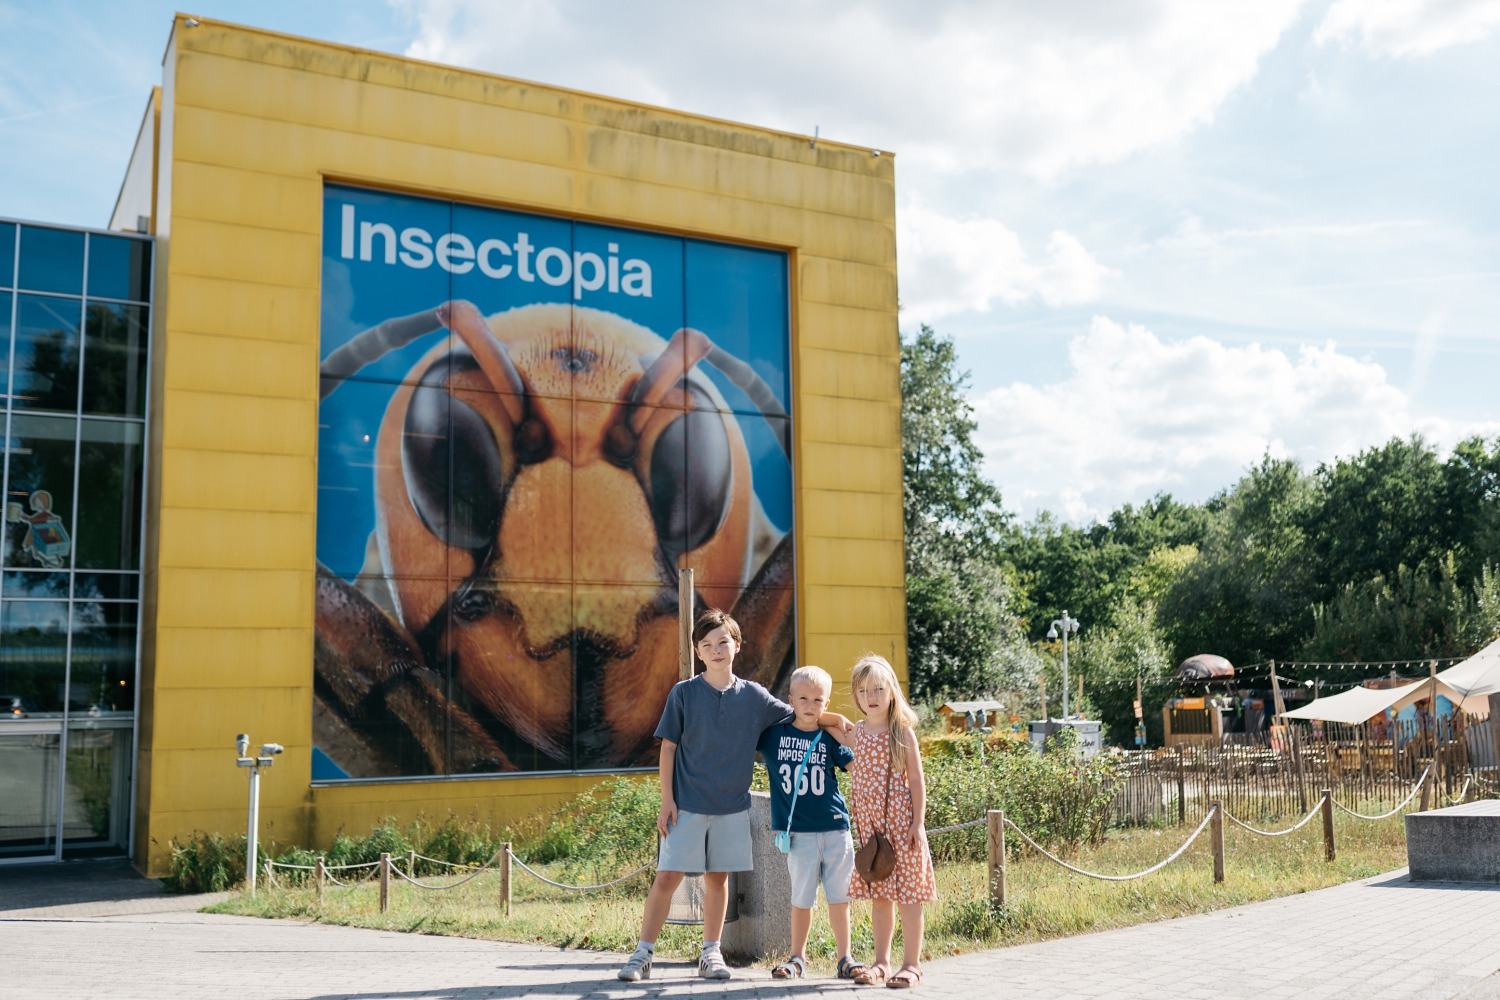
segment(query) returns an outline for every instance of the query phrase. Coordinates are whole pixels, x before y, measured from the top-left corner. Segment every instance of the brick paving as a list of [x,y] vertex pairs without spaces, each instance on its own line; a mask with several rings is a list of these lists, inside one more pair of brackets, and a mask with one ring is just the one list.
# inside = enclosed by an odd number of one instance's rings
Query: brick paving
[[[698,980],[688,962],[664,962],[650,981],[629,985],[613,978],[624,956],[199,913],[195,909],[216,897],[171,897],[116,863],[28,869],[0,868],[0,995],[9,1000],[82,996],[171,1000],[225,995],[235,1000],[413,1000],[420,998],[599,998],[723,996],[733,1000],[865,991],[835,980],[772,981],[764,970],[737,970],[737,978],[723,984]],[[1366,998],[1382,1000],[1500,1000],[1500,886],[1410,882],[1402,871],[1338,887],[1189,918],[931,961],[920,994],[1065,1000],[1069,998]]]

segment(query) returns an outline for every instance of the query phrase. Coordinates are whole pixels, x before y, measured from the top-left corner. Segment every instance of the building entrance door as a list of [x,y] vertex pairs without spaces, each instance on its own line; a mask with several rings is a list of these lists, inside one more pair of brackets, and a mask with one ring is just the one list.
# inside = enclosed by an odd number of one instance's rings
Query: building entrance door
[[124,854],[128,848],[130,785],[132,758],[132,721],[129,717],[79,720],[0,718],[0,864],[19,861],[52,861]]

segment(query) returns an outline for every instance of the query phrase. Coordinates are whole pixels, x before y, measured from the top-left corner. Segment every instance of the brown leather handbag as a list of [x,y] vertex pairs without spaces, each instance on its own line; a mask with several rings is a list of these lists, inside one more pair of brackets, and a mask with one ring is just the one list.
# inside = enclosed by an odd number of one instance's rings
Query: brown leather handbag
[[[855,868],[858,875],[869,884],[876,884],[884,881],[893,873],[897,860],[894,848],[889,840],[880,830],[872,829],[855,855]],[[889,827],[889,796],[893,774],[889,774],[885,794],[884,811],[885,825]]]

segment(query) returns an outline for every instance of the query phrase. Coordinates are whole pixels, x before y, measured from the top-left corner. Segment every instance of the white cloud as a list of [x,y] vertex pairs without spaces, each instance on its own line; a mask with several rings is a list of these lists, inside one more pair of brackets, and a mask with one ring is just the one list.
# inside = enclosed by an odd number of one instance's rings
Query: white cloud
[[898,211],[898,253],[901,269],[903,319],[930,323],[945,316],[967,311],[986,313],[997,302],[1011,307],[1036,298],[1050,306],[1072,306],[1094,301],[1113,271],[1099,263],[1077,238],[1061,230],[1051,233],[1044,255],[1037,259],[1027,252],[1017,234],[998,220],[978,217],[954,219],[914,201]]
[[1481,41],[1500,23],[1500,3],[1495,0],[1335,0],[1314,33],[1314,39],[1318,44],[1355,42],[1373,54],[1397,57],[1426,56],[1445,48]]
[[[807,133],[819,124],[824,136],[894,150],[916,162],[957,171],[1008,165],[1046,178],[1076,164],[1112,161],[1183,134],[1210,119],[1228,95],[1255,75],[1260,60],[1293,21],[1301,0],[1136,0],[1083,0],[1067,4],[1038,4],[1028,0],[933,0],[920,6],[893,0],[852,5],[834,0],[774,0],[748,5],[705,4],[691,0],[602,5],[576,0],[528,0],[495,5],[491,0],[390,0],[418,26],[410,55]],[[651,37],[651,53],[630,44]]]
[[1050,385],[1014,384],[993,390],[974,400],[988,471],[1010,503],[1028,514],[1047,508],[1075,522],[1103,517],[1124,502],[1139,502],[1162,490],[1195,502],[1232,483],[1265,452],[1298,459],[1306,468],[1419,429],[1447,442],[1474,430],[1427,423],[1419,428],[1406,395],[1390,384],[1381,365],[1341,354],[1333,343],[1302,347],[1295,356],[1259,345],[1229,346],[1201,336],[1169,343],[1143,327],[1095,317],[1088,332],[1069,343],[1069,375]]

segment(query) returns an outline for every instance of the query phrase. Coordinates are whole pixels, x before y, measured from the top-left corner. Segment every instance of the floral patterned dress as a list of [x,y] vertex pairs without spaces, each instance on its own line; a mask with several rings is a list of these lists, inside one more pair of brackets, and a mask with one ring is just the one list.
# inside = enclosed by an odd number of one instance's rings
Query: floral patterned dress
[[[897,862],[891,877],[879,883],[869,884],[856,872],[851,876],[849,894],[851,899],[884,899],[899,904],[926,903],[937,898],[931,853],[925,844],[916,850],[909,846],[908,833],[912,819],[912,802],[910,789],[904,775],[892,776],[889,747],[889,733],[872,731],[862,723],[855,729],[854,760],[850,767],[851,781],[851,805],[856,831],[856,849],[874,828],[886,834],[895,851]],[[884,815],[887,781],[889,785],[889,822]]]

